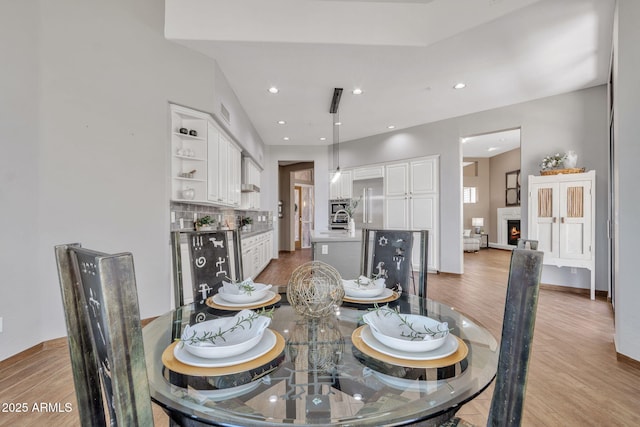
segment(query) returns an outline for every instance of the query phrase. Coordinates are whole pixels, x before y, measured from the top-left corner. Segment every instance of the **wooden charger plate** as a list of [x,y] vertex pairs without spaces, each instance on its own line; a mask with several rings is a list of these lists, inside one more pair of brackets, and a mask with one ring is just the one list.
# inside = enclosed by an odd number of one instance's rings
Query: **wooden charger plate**
[[452,354],[443,358],[431,360],[412,360],[395,357],[384,354],[368,346],[361,338],[361,333],[366,324],[354,330],[351,338],[354,346],[364,354],[380,361],[403,367],[418,368],[445,368],[457,364],[466,358],[468,354],[468,348],[466,344],[463,340],[456,336],[458,343],[458,349]]
[[343,301],[351,303],[362,304],[368,304],[372,305],[375,304],[391,302],[399,299],[400,295],[397,291],[393,291],[392,295],[389,296],[383,299],[377,300],[364,300],[352,297],[344,296]]
[[257,309],[270,306],[280,302],[282,296],[277,292],[274,297],[270,300],[261,303],[255,304],[249,304],[245,306],[230,306],[219,304],[213,301],[213,297],[207,298],[205,302],[207,306],[215,309],[231,311],[240,311],[246,309]]
[[273,348],[263,355],[250,361],[231,366],[210,368],[192,366],[183,363],[176,359],[174,355],[174,346],[180,345],[180,341],[176,341],[169,345],[164,351],[161,358],[165,367],[174,372],[186,375],[195,376],[217,376],[233,374],[247,371],[259,368],[271,362],[279,356],[283,351],[285,347],[285,340],[278,332],[271,330],[276,335],[276,343]]

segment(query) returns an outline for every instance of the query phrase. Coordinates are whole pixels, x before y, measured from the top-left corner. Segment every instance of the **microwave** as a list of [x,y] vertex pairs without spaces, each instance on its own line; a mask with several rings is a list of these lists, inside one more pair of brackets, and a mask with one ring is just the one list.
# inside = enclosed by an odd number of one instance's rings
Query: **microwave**
[[340,199],[338,200],[330,200],[329,205],[329,224],[330,228],[334,229],[347,228],[349,219],[348,215],[344,212],[337,213],[342,210],[346,210],[351,203],[351,199]]

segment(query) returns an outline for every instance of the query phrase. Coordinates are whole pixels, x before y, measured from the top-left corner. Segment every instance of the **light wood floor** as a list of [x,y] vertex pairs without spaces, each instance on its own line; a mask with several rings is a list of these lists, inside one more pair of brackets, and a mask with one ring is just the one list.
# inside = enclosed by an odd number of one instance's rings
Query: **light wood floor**
[[[524,426],[640,426],[640,368],[617,361],[613,342],[613,317],[610,304],[603,300],[590,301],[588,296],[544,288],[540,292],[536,329],[525,404]],[[0,362],[0,421],[0,426],[78,426],[75,396],[66,343],[58,340],[35,353],[9,365]],[[429,275],[428,297],[450,304],[486,326],[496,337],[500,336],[510,252],[491,249],[465,255],[465,274],[461,276],[448,274]],[[292,253],[282,253],[256,280],[286,286],[291,270],[312,257],[308,249]],[[487,391],[461,409],[457,415],[479,426],[485,426],[492,390],[491,386]],[[71,403],[75,409],[69,413],[38,413],[33,411],[33,404],[48,403]],[[6,403],[27,403],[29,410],[26,414],[2,412]],[[156,426],[168,426],[167,417],[156,407]]]

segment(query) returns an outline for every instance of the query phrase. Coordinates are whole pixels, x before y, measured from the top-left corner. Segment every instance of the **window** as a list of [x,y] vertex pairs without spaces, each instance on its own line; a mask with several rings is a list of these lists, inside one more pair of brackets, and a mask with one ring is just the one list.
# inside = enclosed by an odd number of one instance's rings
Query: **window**
[[464,187],[463,190],[463,203],[467,204],[468,203],[477,203],[477,191],[476,187]]

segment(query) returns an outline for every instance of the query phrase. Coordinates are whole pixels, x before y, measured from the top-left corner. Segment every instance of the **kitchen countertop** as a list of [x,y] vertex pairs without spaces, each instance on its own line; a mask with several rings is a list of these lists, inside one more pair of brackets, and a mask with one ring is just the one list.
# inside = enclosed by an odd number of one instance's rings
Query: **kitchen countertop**
[[263,228],[265,229],[261,229],[249,231],[241,231],[240,233],[240,237],[243,238],[251,237],[257,235],[265,233],[271,231],[273,231],[273,228]]
[[311,243],[324,242],[360,242],[362,239],[362,230],[357,229],[352,237],[346,230],[313,230],[311,234]]

